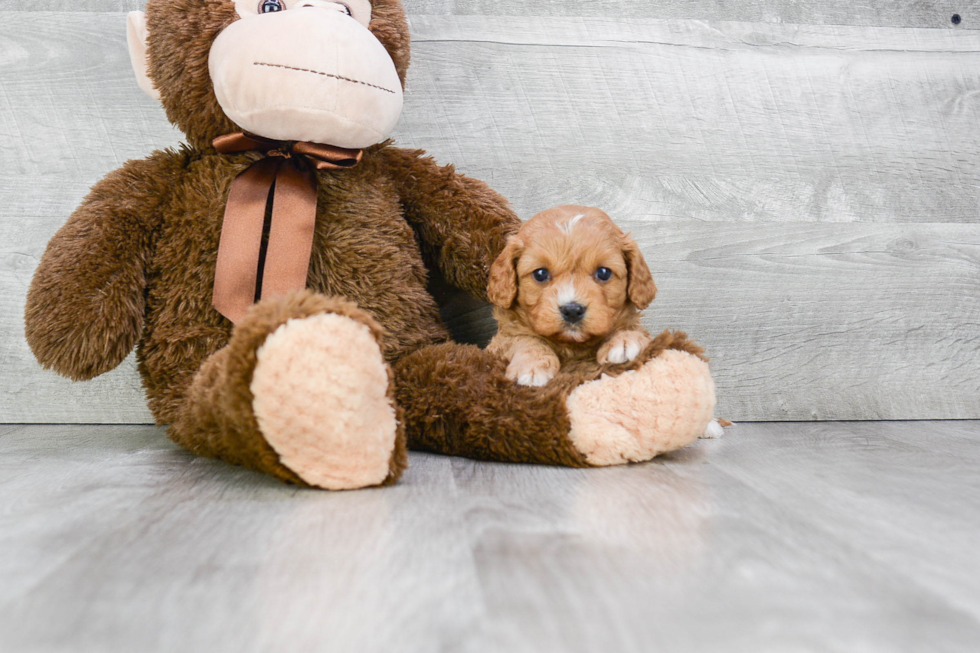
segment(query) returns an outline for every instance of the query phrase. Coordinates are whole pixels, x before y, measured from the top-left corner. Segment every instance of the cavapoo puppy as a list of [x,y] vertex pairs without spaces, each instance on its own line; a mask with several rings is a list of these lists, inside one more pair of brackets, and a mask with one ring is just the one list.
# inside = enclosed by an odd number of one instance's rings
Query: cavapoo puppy
[[488,292],[499,330],[487,350],[508,360],[507,376],[521,385],[544,386],[567,361],[593,360],[599,363],[623,363],[635,359],[652,339],[640,326],[638,313],[654,300],[656,288],[648,267],[636,243],[600,209],[578,206],[558,206],[535,215],[510,239],[490,270]]

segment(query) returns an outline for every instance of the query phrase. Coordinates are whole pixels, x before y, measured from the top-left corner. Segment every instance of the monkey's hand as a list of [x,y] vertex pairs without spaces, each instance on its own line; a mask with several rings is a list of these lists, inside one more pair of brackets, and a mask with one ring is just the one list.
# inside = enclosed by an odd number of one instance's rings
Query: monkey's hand
[[51,240],[36,271],[28,293],[25,315],[25,331],[28,343],[41,365],[75,380],[89,379],[116,367],[133,348],[142,330],[144,309],[145,270],[151,250],[158,203],[166,196],[172,179],[181,165],[182,157],[174,152],[158,152],[147,159],[129,162],[97,183],[81,205]]

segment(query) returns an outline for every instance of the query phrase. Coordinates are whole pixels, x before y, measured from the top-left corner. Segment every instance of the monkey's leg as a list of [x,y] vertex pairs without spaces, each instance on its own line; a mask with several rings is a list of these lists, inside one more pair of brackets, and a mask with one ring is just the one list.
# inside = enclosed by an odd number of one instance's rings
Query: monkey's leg
[[256,305],[234,329],[230,342],[202,365],[189,389],[179,415],[170,428],[170,438],[190,450],[254,469],[293,483],[331,489],[347,489],[394,483],[406,466],[405,439],[393,395],[390,369],[383,359],[379,343],[380,327],[365,313],[349,302],[304,291]]
[[476,347],[451,344],[428,346],[395,363],[396,397],[403,411],[410,448],[486,460],[576,466],[597,466],[643,461],[687,445],[703,434],[714,413],[714,386],[707,364],[699,355],[701,350],[682,334],[661,333],[632,364],[563,370],[545,387],[523,387],[505,378],[506,363]]

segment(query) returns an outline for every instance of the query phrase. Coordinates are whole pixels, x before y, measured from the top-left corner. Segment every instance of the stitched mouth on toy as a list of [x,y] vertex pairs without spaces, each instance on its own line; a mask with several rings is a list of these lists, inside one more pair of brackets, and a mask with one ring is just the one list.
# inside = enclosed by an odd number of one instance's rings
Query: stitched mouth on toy
[[394,95],[395,91],[373,84],[359,80],[338,75],[305,68],[291,66],[264,62],[253,62],[253,65],[258,66],[283,69],[287,70],[314,74],[347,82],[362,85]]

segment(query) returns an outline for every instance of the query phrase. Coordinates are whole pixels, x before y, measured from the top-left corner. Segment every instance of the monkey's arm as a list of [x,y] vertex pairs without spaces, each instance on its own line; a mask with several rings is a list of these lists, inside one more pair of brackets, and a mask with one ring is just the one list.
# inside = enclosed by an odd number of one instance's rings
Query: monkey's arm
[[179,166],[177,153],[157,152],[147,159],[129,162],[97,183],[80,206],[50,241],[35,273],[28,294],[25,314],[26,338],[33,352],[42,365],[74,380],[89,379],[115,368],[134,347],[143,327],[145,275],[158,218],[157,206],[167,194]]
[[504,246],[507,236],[517,231],[521,223],[504,198],[482,182],[457,173],[452,165],[440,166],[430,157],[425,156],[423,151],[387,147],[380,151],[387,159],[389,172],[396,183],[407,219],[420,235],[425,253],[434,258],[448,283],[486,301],[486,290],[490,266]]

